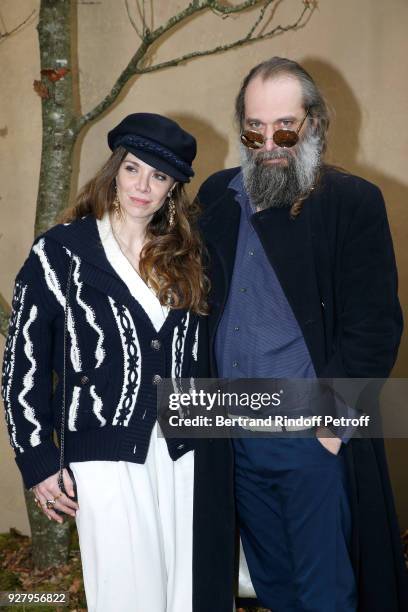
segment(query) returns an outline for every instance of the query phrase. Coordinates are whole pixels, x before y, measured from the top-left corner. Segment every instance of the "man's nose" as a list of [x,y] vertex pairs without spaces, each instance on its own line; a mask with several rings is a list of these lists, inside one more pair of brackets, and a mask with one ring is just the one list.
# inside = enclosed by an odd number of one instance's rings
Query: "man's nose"
[[273,136],[274,132],[272,126],[268,126],[268,127],[265,132],[264,137],[265,140],[264,145],[264,150],[267,151],[272,151],[277,148],[277,146],[273,140]]

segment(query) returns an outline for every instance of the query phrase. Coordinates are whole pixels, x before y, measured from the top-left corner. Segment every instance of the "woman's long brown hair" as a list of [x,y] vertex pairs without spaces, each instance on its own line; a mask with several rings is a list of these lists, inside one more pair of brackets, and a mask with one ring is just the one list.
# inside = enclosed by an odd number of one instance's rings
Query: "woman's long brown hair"
[[[172,193],[175,206],[175,215],[173,227],[169,228],[168,217],[168,201],[155,213],[147,228],[147,241],[140,254],[139,268],[141,277],[156,293],[162,305],[169,305],[173,308],[188,309],[199,314],[207,314],[208,310],[206,299],[209,287],[209,282],[204,272],[203,259],[204,248],[196,226],[199,210],[198,205],[188,199],[182,183],[177,183]],[[122,147],[118,147],[100,170],[81,190],[74,206],[62,213],[61,222],[66,223],[90,214],[100,220],[106,212],[113,214],[114,210],[113,204],[115,196],[115,179],[128,151]]]

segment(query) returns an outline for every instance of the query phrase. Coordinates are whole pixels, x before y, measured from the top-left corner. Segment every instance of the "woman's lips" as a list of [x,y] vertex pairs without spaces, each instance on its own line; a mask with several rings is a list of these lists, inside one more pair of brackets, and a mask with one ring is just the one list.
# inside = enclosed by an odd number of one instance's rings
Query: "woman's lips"
[[149,204],[150,202],[151,201],[147,200],[133,196],[128,196],[131,201],[138,204],[145,205]]

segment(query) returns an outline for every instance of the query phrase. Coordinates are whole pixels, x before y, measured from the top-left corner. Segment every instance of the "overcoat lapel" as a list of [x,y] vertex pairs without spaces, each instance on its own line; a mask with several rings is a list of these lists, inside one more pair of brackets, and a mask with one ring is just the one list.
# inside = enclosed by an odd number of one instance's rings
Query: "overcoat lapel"
[[298,217],[292,219],[287,208],[279,208],[269,209],[256,214],[252,220],[255,229],[300,327],[316,370],[320,370],[324,362],[324,354],[321,348],[325,346],[322,321],[322,309],[324,305],[319,294],[316,273],[316,263],[314,259],[311,222],[311,208],[314,202],[311,197],[305,201],[302,210]]
[[209,322],[209,328],[210,340],[212,341],[228,296],[234,264],[241,212],[241,208],[235,198],[235,191],[227,189],[226,194],[218,200],[208,209],[200,224],[206,240],[210,261],[211,293],[210,297],[211,315]]

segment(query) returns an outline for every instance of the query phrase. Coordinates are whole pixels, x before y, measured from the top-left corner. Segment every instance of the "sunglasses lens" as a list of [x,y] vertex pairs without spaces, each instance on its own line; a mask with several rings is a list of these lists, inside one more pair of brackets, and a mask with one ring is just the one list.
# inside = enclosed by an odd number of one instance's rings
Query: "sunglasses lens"
[[290,130],[285,130],[281,129],[276,131],[273,135],[273,139],[276,144],[281,147],[287,148],[292,147],[297,143],[299,138],[297,132]]
[[257,132],[250,130],[245,130],[241,135],[241,142],[249,148],[254,149],[262,148],[264,144],[264,140],[263,135]]

